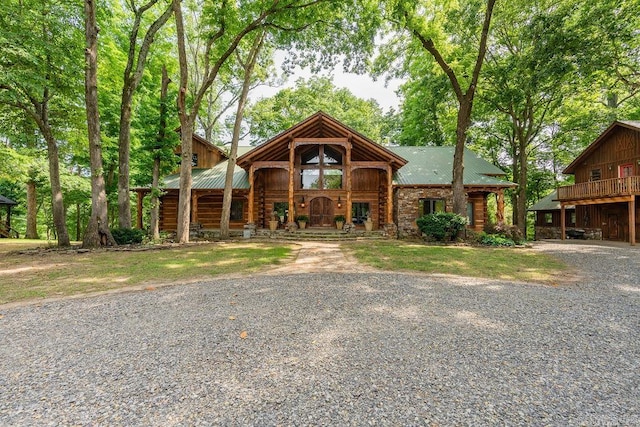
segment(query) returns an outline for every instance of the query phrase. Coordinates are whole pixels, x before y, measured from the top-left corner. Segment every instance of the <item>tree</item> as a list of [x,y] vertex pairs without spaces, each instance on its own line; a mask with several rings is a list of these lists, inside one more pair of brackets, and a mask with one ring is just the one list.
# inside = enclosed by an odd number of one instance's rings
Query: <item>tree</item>
[[[421,47],[432,56],[435,62],[448,79],[458,102],[455,151],[453,165],[453,212],[465,217],[467,208],[463,178],[464,166],[463,162],[464,148],[467,141],[467,132],[470,126],[473,104],[487,47],[490,26],[495,0],[487,0],[484,12],[480,12],[485,1],[468,0],[460,3],[460,8],[454,7],[447,3],[439,4],[435,7],[429,8],[422,2],[390,1],[386,3],[392,21],[397,27],[405,30],[418,42]],[[477,41],[477,47],[473,56],[468,52],[463,52],[470,44],[470,40]]]
[[220,225],[220,235],[223,240],[229,238],[229,225],[231,209],[233,177],[236,163],[238,143],[239,143],[244,110],[245,105],[252,82],[252,76],[254,68],[264,42],[265,34],[263,31],[255,32],[255,37],[252,45],[245,62],[242,65],[244,72],[244,76],[241,94],[238,100],[234,124],[231,144],[225,179],[225,185],[223,197],[223,202]]
[[0,103],[23,111],[36,125],[47,145],[53,219],[59,246],[68,246],[70,242],[65,220],[65,210],[63,194],[60,182],[59,137],[76,122],[79,68],[73,54],[79,54],[81,47],[77,33],[77,24],[79,13],[73,1],[26,0],[22,1],[10,1],[3,5],[5,11],[0,18],[0,27],[7,47],[0,62]]
[[[128,0],[127,4],[133,14],[133,20],[129,34],[129,44],[126,67],[124,71],[120,110],[120,117],[118,143],[119,150],[118,199],[118,222],[120,228],[131,228],[130,187],[130,147],[131,117],[133,97],[136,90],[142,79],[150,49],[157,32],[165,25],[173,13],[171,1],[150,0],[137,7],[135,0]],[[150,24],[144,33],[140,34],[145,14],[150,14],[154,12],[154,7],[160,2],[164,7],[162,13]]]
[[98,29],[96,19],[96,7],[95,0],[85,0],[85,38],[86,42],[85,57],[85,97],[88,131],[89,148],[91,167],[91,216],[83,240],[83,247],[90,248],[106,245],[117,245],[109,229],[107,203],[105,185],[102,169],[102,151],[100,131],[100,122],[98,106],[97,79],[97,49]]

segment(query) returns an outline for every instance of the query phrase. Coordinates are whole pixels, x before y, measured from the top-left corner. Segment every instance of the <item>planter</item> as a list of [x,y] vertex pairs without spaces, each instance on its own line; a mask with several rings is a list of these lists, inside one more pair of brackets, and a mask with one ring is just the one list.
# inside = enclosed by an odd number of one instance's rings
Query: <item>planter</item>
[[365,230],[365,231],[369,232],[372,231],[373,227],[373,222],[369,220],[368,220],[364,222]]
[[306,227],[306,221],[303,221],[299,220],[298,223],[300,229],[305,229]]
[[270,231],[274,231],[277,230],[279,222],[278,220],[270,220],[269,223],[269,227]]
[[344,222],[342,221],[336,221],[336,227],[338,230],[342,230],[344,226]]

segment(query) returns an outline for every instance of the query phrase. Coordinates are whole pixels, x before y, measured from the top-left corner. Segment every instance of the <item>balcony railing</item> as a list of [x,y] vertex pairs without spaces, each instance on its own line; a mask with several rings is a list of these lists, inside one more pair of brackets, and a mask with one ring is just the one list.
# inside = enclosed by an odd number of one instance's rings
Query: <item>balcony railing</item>
[[629,195],[634,194],[640,194],[640,176],[631,176],[631,177],[600,180],[581,183],[570,186],[558,187],[558,199],[562,201],[612,197]]

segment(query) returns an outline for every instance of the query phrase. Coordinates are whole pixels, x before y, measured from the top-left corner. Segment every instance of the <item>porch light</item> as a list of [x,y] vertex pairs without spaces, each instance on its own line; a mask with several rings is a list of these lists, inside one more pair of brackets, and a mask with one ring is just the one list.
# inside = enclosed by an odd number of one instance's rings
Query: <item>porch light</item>
[[337,207],[340,208],[342,207],[341,198],[339,195],[337,203]]
[[304,196],[302,196],[300,204],[299,203],[300,208],[305,208],[305,200]]

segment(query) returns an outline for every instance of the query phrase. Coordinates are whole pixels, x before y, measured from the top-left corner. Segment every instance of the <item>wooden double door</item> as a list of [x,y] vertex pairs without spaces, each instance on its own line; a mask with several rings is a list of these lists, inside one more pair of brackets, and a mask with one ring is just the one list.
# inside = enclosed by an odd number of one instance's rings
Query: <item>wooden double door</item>
[[311,227],[332,227],[334,224],[333,217],[334,219],[334,214],[333,201],[326,197],[317,197],[311,200],[309,209],[310,213],[309,218]]

